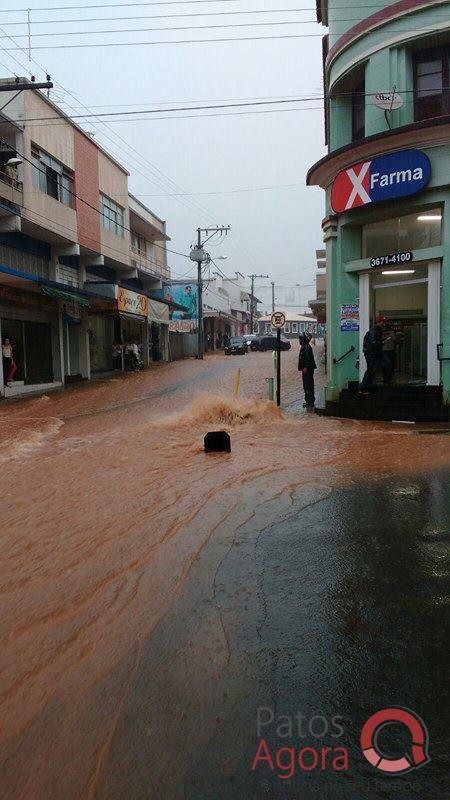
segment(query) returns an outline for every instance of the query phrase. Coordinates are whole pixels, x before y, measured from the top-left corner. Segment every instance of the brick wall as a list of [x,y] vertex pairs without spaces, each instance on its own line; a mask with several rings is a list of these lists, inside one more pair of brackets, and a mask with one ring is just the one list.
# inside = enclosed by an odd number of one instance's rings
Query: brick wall
[[93,208],[78,199],[75,200],[77,219],[78,243],[96,252],[100,252],[100,215],[95,209],[99,209],[99,180],[98,151],[95,143],[74,128],[75,173],[75,193],[86,200]]

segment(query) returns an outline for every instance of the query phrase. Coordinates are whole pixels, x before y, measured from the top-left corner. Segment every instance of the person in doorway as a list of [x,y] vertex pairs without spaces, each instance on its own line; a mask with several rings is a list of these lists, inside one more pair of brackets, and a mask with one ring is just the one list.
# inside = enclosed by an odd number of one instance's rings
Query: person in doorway
[[316,368],[316,364],[312,348],[310,342],[312,337],[309,333],[304,332],[299,335],[300,348],[298,364],[298,368],[302,373],[303,386],[305,399],[302,407],[314,407],[315,401],[314,372]]
[[122,352],[123,348],[121,343],[116,340],[113,344],[112,352],[113,360],[113,369],[116,371],[122,371]]
[[142,368],[142,363],[138,341],[137,339],[133,339],[126,345],[125,350],[126,359],[128,367],[130,371],[137,371]]
[[4,382],[7,387],[11,387],[14,375],[17,370],[17,366],[14,360],[13,349],[10,339],[6,337],[3,339],[2,346],[2,354],[3,366]]
[[210,332],[207,334],[206,341],[206,347],[207,351],[212,350],[213,348],[213,337],[211,333]]
[[388,357],[383,352],[383,332],[386,322],[386,318],[382,316],[375,317],[375,324],[366,332],[363,342],[363,352],[366,360],[367,368],[359,387],[359,394],[364,395],[368,395],[374,391],[375,386],[374,382],[375,376],[378,371],[383,371],[383,375],[384,383],[389,383],[392,376],[392,369]]

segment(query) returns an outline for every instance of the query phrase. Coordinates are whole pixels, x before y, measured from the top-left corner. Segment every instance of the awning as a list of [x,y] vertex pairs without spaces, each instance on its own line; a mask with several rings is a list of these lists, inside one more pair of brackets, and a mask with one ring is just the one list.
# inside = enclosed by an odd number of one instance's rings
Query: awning
[[74,303],[86,307],[90,306],[90,302],[87,297],[83,297],[77,294],[75,290],[73,294],[68,291],[62,290],[41,284],[41,292],[45,295],[65,300],[67,302]]
[[169,306],[156,300],[149,298],[148,303],[148,319],[153,322],[161,324],[169,324]]
[[125,312],[119,312],[119,316],[121,319],[128,320],[132,321],[138,324],[143,324],[147,322],[147,318],[141,315],[137,315]]

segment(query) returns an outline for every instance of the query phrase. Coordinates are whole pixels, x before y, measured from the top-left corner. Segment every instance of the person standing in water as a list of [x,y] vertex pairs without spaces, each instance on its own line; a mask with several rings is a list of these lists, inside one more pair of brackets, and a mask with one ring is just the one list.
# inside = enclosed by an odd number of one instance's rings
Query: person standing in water
[[13,355],[13,347],[9,338],[3,338],[2,347],[3,370],[4,376],[4,382],[7,387],[10,387],[14,376],[17,370],[17,366],[15,363]]
[[303,405],[305,407],[314,407],[315,401],[314,372],[316,368],[316,364],[312,348],[310,344],[311,336],[308,332],[304,332],[299,335],[300,348],[298,364],[298,368],[302,373],[303,386],[305,398]]

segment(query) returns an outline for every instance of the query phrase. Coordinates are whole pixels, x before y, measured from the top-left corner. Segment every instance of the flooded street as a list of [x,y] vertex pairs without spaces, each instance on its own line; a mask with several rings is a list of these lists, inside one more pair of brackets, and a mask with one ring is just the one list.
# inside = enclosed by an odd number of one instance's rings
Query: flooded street
[[[157,366],[145,372],[101,380],[47,396],[2,404],[0,411],[2,483],[1,614],[2,670],[1,676],[2,800],[241,800],[305,798],[360,800],[448,798],[448,756],[444,742],[449,683],[445,638],[449,596],[450,438],[444,432],[421,433],[412,426],[330,419],[301,410],[297,346],[283,356],[282,412],[267,402],[266,378],[273,373],[270,352],[231,357],[220,355]],[[260,707],[272,710],[274,722],[263,728],[268,747],[299,746],[299,738],[285,739],[274,729],[277,715],[342,716],[342,742],[349,750],[349,770],[297,770],[290,778],[266,762],[251,770],[258,743],[256,716]],[[373,712],[394,704],[412,709],[426,721],[430,736],[430,764],[407,775],[390,779],[365,762],[358,745],[362,725]],[[223,427],[231,433],[232,454],[203,454],[203,435]],[[240,397],[233,399],[237,368],[242,370]],[[303,746],[317,743],[307,726]],[[326,732],[319,744],[334,747]]]

